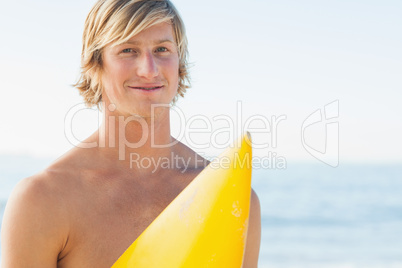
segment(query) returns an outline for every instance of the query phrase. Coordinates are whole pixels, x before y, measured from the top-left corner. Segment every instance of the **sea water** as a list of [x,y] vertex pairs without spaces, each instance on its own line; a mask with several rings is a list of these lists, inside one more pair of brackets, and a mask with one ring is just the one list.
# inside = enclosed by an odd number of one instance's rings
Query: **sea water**
[[[336,169],[323,164],[299,163],[288,163],[286,169],[279,170],[265,169],[257,169],[253,171],[253,187],[259,196],[261,207],[262,238],[260,252],[259,267],[276,268],[365,268],[402,267],[402,165],[341,164]],[[40,159],[16,156],[0,156],[0,223],[7,200],[12,189],[19,180],[37,172],[50,163],[49,159]]]
[[262,239],[260,257],[260,267],[296,267],[315,268],[336,267],[341,268],[402,267],[402,165],[360,165],[342,164],[337,168],[316,164],[290,164],[286,170],[255,170],[253,184],[260,198],[262,214]]

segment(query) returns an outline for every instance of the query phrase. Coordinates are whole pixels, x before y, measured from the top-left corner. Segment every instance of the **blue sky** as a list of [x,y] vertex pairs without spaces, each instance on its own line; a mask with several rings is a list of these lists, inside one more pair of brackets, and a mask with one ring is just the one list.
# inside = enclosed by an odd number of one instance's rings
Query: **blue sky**
[[[402,107],[399,103],[402,98],[402,34],[402,2],[398,1],[225,1],[189,1],[179,0],[173,1],[183,16],[187,29],[192,66],[193,87],[178,104],[187,116],[202,114],[212,117],[221,113],[235,118],[237,102],[241,99],[244,119],[257,114],[267,117],[286,115],[287,119],[279,124],[277,136],[277,147],[271,150],[288,159],[306,161],[316,161],[301,145],[301,127],[304,120],[315,111],[334,101],[339,100],[339,162],[402,162],[402,126],[401,121]],[[2,1],[0,11],[0,85],[3,101],[0,107],[0,153],[24,154],[55,157],[72,147],[64,136],[64,118],[72,106],[82,102],[76,90],[70,86],[78,76],[83,24],[86,16],[95,1],[22,1]],[[93,132],[97,125],[97,116],[95,111],[81,112],[73,122],[73,129],[78,138],[83,138]],[[318,126],[308,132],[310,146],[322,147],[325,135],[325,128]],[[261,155],[267,154],[265,149],[255,152]],[[214,154],[213,148],[205,153]],[[257,142],[262,137],[255,134]]]

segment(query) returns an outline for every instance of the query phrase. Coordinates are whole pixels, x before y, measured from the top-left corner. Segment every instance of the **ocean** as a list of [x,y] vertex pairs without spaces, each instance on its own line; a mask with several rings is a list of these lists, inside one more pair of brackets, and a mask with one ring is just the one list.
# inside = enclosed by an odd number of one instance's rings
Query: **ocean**
[[[288,163],[286,169],[279,170],[259,169],[253,171],[253,186],[259,197],[261,205],[262,233],[259,267],[266,268],[394,268],[402,268],[402,165],[342,164],[338,167],[334,168],[318,163]],[[0,223],[6,203],[11,190],[20,179],[35,173],[42,169],[50,163],[49,159],[39,159],[28,157],[2,155],[0,159]]]

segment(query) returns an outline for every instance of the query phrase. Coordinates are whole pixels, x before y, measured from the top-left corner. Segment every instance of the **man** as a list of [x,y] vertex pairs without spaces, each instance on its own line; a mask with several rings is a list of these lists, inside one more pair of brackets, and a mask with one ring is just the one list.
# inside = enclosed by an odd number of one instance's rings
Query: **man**
[[[86,21],[83,38],[82,75],[77,86],[88,105],[99,105],[104,113],[104,122],[98,131],[56,161],[44,171],[21,181],[13,192],[8,202],[1,231],[2,253],[2,268],[95,267],[110,267],[129,246],[179,193],[198,175],[207,164],[205,160],[183,144],[170,136],[169,105],[188,88],[187,57],[187,43],[183,24],[176,10],[168,0],[99,0],[92,9]],[[260,209],[257,195],[252,190],[249,227],[243,268],[257,267],[260,239]],[[168,169],[156,165],[138,166],[131,163],[133,154],[156,162],[161,158],[180,159],[187,165],[174,165]]]

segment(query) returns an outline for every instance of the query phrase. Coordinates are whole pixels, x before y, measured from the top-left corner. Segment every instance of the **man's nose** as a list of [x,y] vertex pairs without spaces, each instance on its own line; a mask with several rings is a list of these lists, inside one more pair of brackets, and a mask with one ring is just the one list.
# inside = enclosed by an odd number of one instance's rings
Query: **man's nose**
[[154,77],[158,76],[159,73],[158,68],[156,61],[153,54],[148,52],[141,55],[140,58],[138,69],[138,75],[145,78],[150,79],[154,78]]

